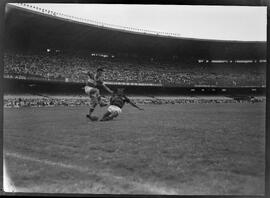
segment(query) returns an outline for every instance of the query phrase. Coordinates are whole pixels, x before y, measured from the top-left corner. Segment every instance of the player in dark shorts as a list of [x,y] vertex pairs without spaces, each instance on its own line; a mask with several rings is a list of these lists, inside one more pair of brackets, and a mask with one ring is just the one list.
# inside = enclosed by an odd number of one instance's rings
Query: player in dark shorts
[[94,75],[93,73],[89,72],[87,72],[88,78],[86,82],[86,86],[84,87],[85,93],[89,96],[90,100],[90,103],[89,114],[85,115],[91,120],[94,121],[99,119],[93,116],[92,115],[92,114],[95,108],[99,103],[100,107],[106,106],[108,105],[102,102],[99,89],[102,88],[103,88],[108,92],[112,94],[114,92],[106,86],[103,81],[103,78],[102,80],[104,70],[102,68],[98,68],[97,71],[98,72]]
[[114,92],[110,99],[110,105],[108,108],[106,113],[105,113],[100,121],[107,121],[111,120],[119,115],[122,111],[121,109],[122,109],[125,103],[128,103],[134,107],[140,110],[144,110],[143,109],[139,107],[128,98],[124,94],[124,90],[120,88],[118,88],[116,92]]

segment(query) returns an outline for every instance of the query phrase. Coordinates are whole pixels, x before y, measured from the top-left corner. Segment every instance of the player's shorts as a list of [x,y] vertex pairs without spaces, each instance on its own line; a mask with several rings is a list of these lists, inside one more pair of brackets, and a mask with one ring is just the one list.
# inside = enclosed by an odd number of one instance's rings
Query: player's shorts
[[119,107],[114,105],[110,105],[108,108],[108,111],[111,113],[117,113],[119,115],[122,111],[120,107],[119,109]]
[[94,90],[94,88],[89,86],[85,86],[84,89],[85,89],[85,93],[88,95],[92,94],[92,93]]

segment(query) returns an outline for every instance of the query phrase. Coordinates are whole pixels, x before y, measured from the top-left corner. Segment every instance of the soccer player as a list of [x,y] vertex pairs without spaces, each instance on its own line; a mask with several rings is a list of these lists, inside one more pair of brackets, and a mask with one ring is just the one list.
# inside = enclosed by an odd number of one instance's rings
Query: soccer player
[[108,108],[106,113],[105,113],[100,121],[108,121],[113,119],[119,115],[122,111],[121,109],[122,109],[125,103],[128,103],[134,107],[140,110],[145,110],[139,107],[128,98],[124,94],[124,90],[120,88],[118,88],[116,92],[115,91],[110,99],[110,105]]
[[113,92],[112,90],[105,85],[102,78],[104,70],[102,68],[98,68],[97,71],[96,75],[90,72],[87,72],[88,78],[86,82],[86,86],[84,88],[85,92],[90,98],[90,105],[89,114],[85,115],[91,120],[96,122],[97,118],[92,116],[92,114],[95,108],[98,104],[102,107],[107,105],[102,102],[101,99],[99,88],[103,88],[107,91],[112,94]]

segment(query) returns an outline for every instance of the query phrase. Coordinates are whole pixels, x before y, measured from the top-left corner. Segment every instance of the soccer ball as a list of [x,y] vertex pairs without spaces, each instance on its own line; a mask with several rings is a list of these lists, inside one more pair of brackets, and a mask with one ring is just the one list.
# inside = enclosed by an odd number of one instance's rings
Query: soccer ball
[[86,117],[90,119],[92,121],[97,121],[98,119],[98,117],[96,116],[92,116],[90,117],[87,113]]
[[99,118],[96,116],[91,116],[90,120],[91,119],[93,121],[97,121]]

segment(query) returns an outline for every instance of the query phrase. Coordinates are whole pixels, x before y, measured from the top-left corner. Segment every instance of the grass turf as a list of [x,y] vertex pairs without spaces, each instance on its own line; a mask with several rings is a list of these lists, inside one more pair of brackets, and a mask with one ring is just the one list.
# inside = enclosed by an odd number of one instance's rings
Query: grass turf
[[[28,192],[69,193],[150,194],[215,195],[260,195],[264,193],[265,107],[264,103],[256,104],[193,104],[171,105],[143,105],[144,111],[139,111],[127,105],[123,108],[123,113],[113,121],[107,122],[91,122],[85,116],[88,111],[87,107],[58,107],[36,108],[4,109],[4,143],[5,165],[11,182],[14,186],[15,191]],[[96,108],[95,115],[101,116],[105,109]]]

